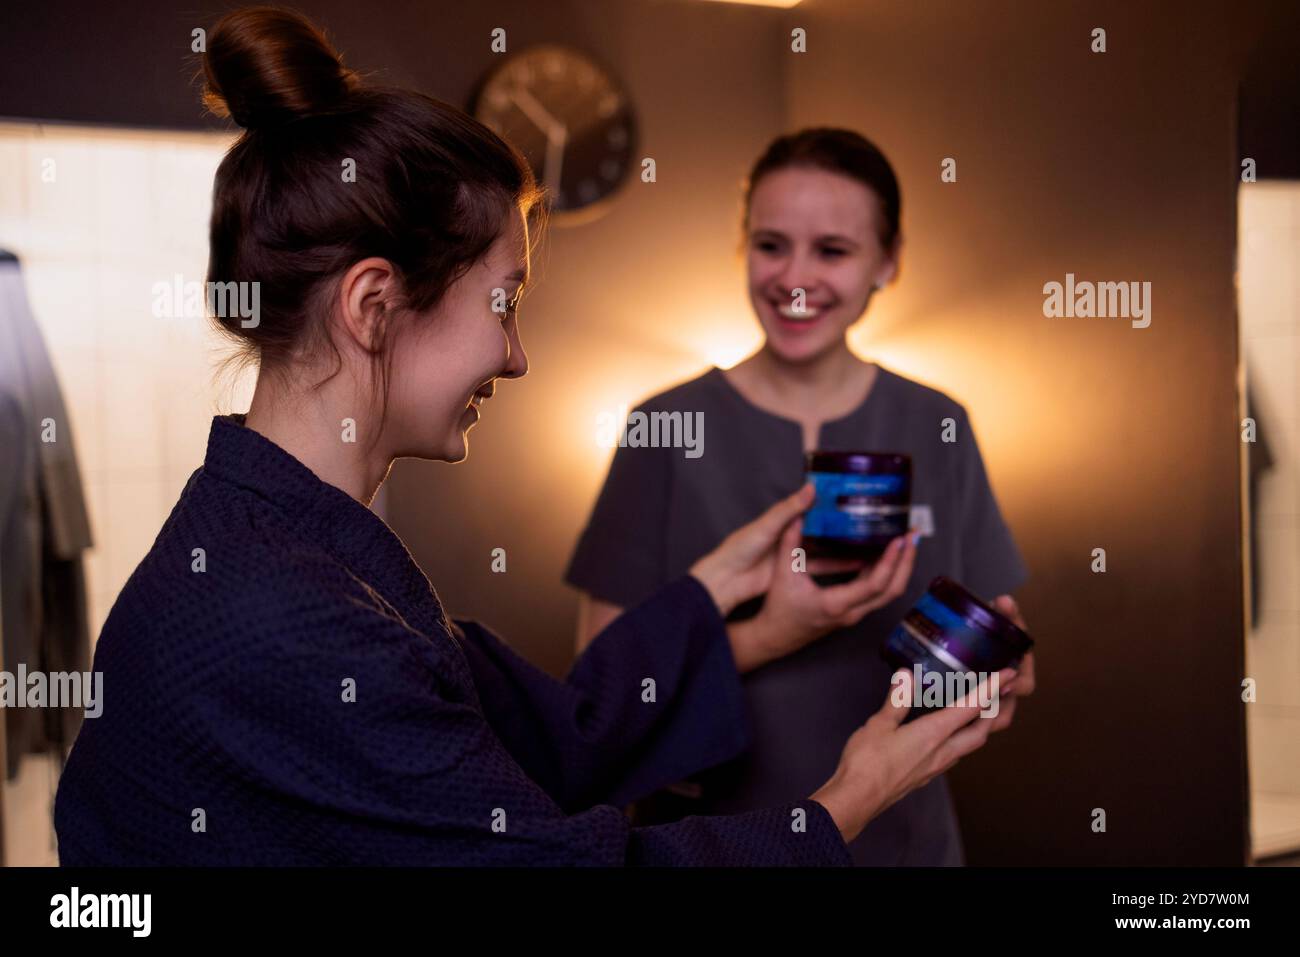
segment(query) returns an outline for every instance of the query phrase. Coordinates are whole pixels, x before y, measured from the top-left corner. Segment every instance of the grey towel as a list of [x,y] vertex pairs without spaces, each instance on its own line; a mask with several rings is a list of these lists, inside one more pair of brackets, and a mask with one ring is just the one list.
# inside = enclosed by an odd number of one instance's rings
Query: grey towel
[[[0,260],[0,451],[0,625],[5,669],[12,672],[22,663],[31,671],[87,670],[89,658],[88,618],[81,553],[93,543],[67,410],[45,343],[29,305],[17,259]],[[7,775],[14,777],[21,755],[70,743],[79,725],[81,712],[76,709],[43,712],[26,709],[6,709]],[[56,442],[42,441],[42,422],[54,422]]]

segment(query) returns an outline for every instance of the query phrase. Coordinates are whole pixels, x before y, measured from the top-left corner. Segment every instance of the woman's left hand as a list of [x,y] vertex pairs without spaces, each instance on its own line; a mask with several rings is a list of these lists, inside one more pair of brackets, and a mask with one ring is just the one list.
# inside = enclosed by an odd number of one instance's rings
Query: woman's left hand
[[[856,625],[865,615],[890,603],[902,595],[912,575],[919,539],[912,532],[894,539],[873,564],[822,559],[807,559],[805,568],[796,569],[789,557],[800,542],[800,529],[796,524],[783,535],[777,558],[778,564],[761,610],[754,618],[729,626],[737,667],[744,671],[789,654],[832,631]],[[830,585],[819,585],[813,576],[817,573],[852,569],[859,573],[847,582]]]
[[[724,617],[741,601],[768,592],[763,608],[757,617],[727,626],[737,667],[742,673],[790,653],[832,630],[854,624],[869,612],[900,596],[911,575],[917,545],[910,535],[897,538],[873,566],[865,569],[861,561],[818,559],[807,561],[805,570],[795,571],[791,559],[801,536],[801,516],[815,498],[810,483],[725,539],[721,545],[690,569],[708,588]],[[859,576],[842,585],[820,586],[812,579],[815,573],[861,569]]]

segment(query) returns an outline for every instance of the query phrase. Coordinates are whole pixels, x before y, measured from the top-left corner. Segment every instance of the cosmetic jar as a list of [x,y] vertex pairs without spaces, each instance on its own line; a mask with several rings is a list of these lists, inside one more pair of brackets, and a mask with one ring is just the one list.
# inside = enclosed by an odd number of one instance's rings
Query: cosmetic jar
[[[957,582],[945,577],[938,577],[890,635],[882,650],[883,657],[896,669],[904,668],[923,681],[928,673],[938,673],[946,684],[950,673],[979,673],[979,679],[1018,663],[1034,644],[1032,638],[1008,618],[986,604]],[[934,708],[914,706],[904,723]]]
[[911,486],[911,459],[908,455],[892,453],[812,451],[806,456],[806,478],[815,485],[816,499],[805,514],[803,526],[803,546],[809,556],[874,560],[879,557],[891,540],[907,533],[909,526]]

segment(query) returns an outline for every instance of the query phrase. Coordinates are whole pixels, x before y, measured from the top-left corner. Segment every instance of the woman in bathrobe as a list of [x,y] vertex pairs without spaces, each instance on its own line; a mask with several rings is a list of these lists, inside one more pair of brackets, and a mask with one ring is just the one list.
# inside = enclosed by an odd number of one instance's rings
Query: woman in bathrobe
[[[527,372],[515,308],[528,275],[529,231],[537,195],[525,163],[494,134],[457,110],[412,92],[362,88],[311,24],[293,14],[262,9],[230,13],[210,32],[205,63],[208,104],[245,128],[215,176],[209,282],[259,282],[259,314],[214,317],[260,368],[249,412],[213,419],[205,458],[106,620],[93,666],[104,675],[103,715],[84,724],[57,792],[56,821],[61,861],[69,865],[176,864],[847,864],[847,845],[872,816],[982,744],[997,724],[959,707],[901,726],[906,708],[887,706],[847,741],[840,769],[807,799],[743,814],[633,829],[619,806],[742,751],[747,743],[739,676],[810,639],[732,641],[722,619],[780,579],[785,594],[818,587],[786,567],[811,490],[805,487],[741,528],[684,574],[608,625],[561,683],[527,663],[479,624],[449,620],[435,592],[400,540],[368,507],[397,456],[462,460],[467,434],[498,381]],[[894,598],[911,571],[915,543],[899,540],[878,564],[825,594],[846,621]],[[355,160],[355,178],[340,177],[341,159]]]

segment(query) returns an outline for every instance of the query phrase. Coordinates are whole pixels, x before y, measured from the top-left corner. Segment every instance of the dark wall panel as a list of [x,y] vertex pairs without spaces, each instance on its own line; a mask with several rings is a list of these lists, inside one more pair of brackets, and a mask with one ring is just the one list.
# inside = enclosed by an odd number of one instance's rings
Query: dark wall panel
[[[809,56],[791,69],[790,123],[840,123],[864,130],[890,153],[903,177],[906,245],[903,281],[877,334],[885,349],[903,349],[973,411],[995,486],[1032,571],[1021,602],[1038,645],[1039,692],[1024,704],[1015,728],[958,767],[952,777],[972,863],[1240,864],[1246,855],[1240,499],[1234,270],[1237,184],[1236,97],[1250,55],[1282,6],[1131,3],[862,5],[845,1],[816,4],[791,16],[809,28]],[[1139,330],[1122,320],[1044,318],[1043,285],[1069,272],[1082,280],[1151,281],[1152,324]],[[958,160],[958,182],[940,182],[942,158]],[[1094,27],[1107,30],[1107,53],[1089,50]],[[1106,574],[1091,571],[1092,549],[1107,549]],[[1106,833],[1091,830],[1095,807],[1107,812]]]

